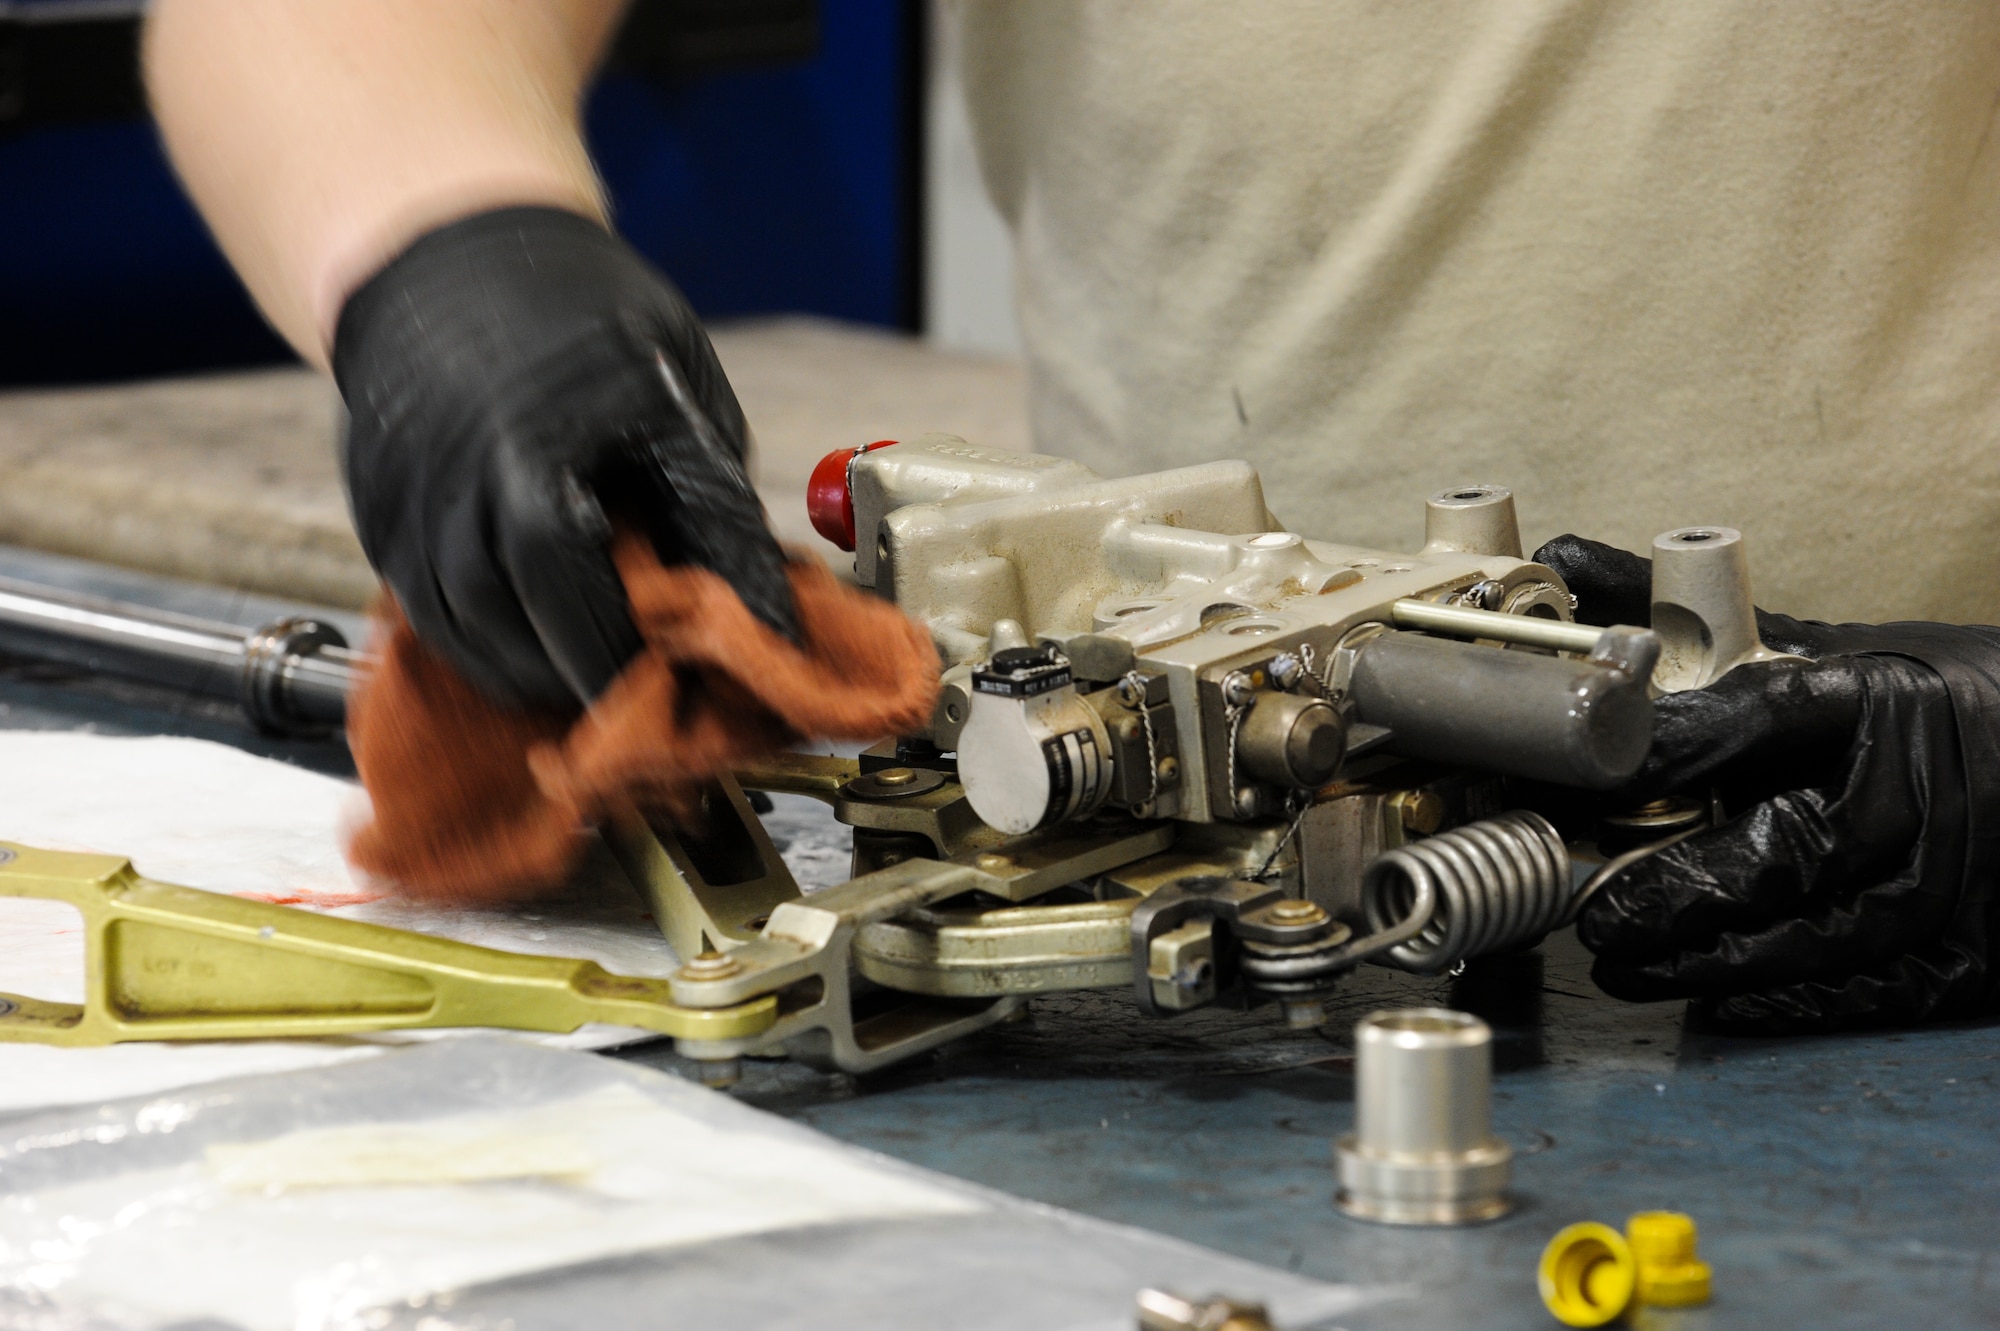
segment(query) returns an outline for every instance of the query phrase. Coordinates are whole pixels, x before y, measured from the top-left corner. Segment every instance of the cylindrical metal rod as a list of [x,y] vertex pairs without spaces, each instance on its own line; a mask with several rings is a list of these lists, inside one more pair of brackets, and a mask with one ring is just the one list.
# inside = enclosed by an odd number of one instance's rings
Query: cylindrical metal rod
[[142,652],[148,656],[200,667],[228,667],[240,662],[244,632],[231,626],[21,582],[0,577],[0,624],[98,646]]
[[1605,630],[1601,628],[1533,616],[1446,605],[1406,597],[1391,604],[1391,620],[1397,627],[1449,635],[1456,637],[1481,639],[1588,655],[1595,649]]
[[0,646],[23,655],[52,659],[211,696],[237,699],[259,727],[283,733],[309,734],[339,727],[344,722],[346,694],[367,663],[366,654],[349,649],[335,627],[309,618],[287,618],[250,631],[219,622],[0,577]]

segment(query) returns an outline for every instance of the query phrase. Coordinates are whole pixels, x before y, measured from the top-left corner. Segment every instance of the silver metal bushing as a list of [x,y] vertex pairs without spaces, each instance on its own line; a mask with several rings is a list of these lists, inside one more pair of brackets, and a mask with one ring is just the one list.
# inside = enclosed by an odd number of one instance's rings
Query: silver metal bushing
[[1441,1008],[1377,1011],[1356,1023],[1356,1131],[1339,1139],[1335,1148],[1339,1187],[1336,1202],[1348,1215],[1378,1223],[1427,1225],[1465,1224],[1499,1217],[1512,1207],[1506,1191],[1511,1171],[1511,1148],[1491,1133],[1491,1028],[1473,1015]]

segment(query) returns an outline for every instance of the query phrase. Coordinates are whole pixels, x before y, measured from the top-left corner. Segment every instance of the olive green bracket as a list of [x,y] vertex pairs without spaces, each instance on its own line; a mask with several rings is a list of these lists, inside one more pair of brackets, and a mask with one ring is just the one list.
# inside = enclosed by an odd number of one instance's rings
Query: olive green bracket
[[708,1041],[753,1038],[774,1025],[777,1002],[767,995],[729,1006],[696,1009],[674,1003],[668,980],[614,975],[587,960],[525,955],[153,881],[141,876],[121,857],[55,852],[0,842],[0,895],[64,901],[79,910],[84,931],[86,1000],[81,1006],[0,994],[0,1040],[86,1047],[126,1041],[313,1037],[401,1029],[478,1026],[565,1033],[592,1021],[637,1027],[684,1039]]

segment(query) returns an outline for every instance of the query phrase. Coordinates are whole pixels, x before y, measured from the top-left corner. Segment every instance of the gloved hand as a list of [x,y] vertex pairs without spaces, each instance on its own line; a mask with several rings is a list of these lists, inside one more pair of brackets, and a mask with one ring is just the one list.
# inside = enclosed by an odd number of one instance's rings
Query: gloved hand
[[[1659,852],[1613,878],[1584,905],[1578,935],[1597,956],[1592,978],[1609,993],[1632,1001],[1687,997],[1715,1024],[1775,1032],[1966,1017],[2000,1010],[2000,980],[1992,953],[2000,831],[2000,629],[1923,623],[1829,625],[1758,612],[1766,645],[1812,660],[1741,665],[1705,689],[1663,696],[1656,703],[1656,739],[1632,795],[1719,794],[1729,821]],[[1566,535],[1534,555],[1568,581],[1585,623],[1648,623],[1651,564],[1635,555]]]
[[603,227],[571,212],[511,207],[461,220],[422,237],[347,299],[336,329],[332,366],[350,415],[343,458],[353,515],[364,549],[420,637],[498,701],[570,709],[597,696],[641,645],[607,549],[613,517],[649,532],[664,562],[701,564],[724,576],[760,620],[796,637],[784,562],[745,470],[745,424],[736,399],[695,316],[673,286]]

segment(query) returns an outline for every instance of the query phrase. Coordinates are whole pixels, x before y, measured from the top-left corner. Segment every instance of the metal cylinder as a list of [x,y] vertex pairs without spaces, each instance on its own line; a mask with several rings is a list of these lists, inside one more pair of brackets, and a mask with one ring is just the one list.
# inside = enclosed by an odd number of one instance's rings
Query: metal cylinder
[[337,629],[314,620],[291,617],[249,632],[236,626],[0,577],[0,648],[214,697],[237,699],[259,728],[286,734],[314,734],[340,727],[345,717],[345,696],[368,661],[364,654],[349,649]]
[[1592,661],[1578,661],[1394,631],[1381,633],[1357,648],[1349,686],[1359,721],[1391,730],[1391,747],[1402,755],[1591,789],[1609,789],[1635,774],[1650,744],[1653,718],[1644,677]]
[[1386,1224],[1448,1225],[1490,1220],[1510,1210],[1511,1148],[1491,1133],[1491,1029],[1472,1015],[1438,1007],[1375,1012],[1356,1023],[1356,1130],[1337,1141],[1338,1206],[1350,1216]]
[[1426,499],[1426,554],[1452,552],[1522,558],[1522,544],[1511,491],[1503,487],[1487,485],[1467,485],[1439,492]]
[[1333,779],[1346,753],[1346,725],[1342,713],[1325,701],[1308,696],[1264,690],[1255,695],[1253,706],[1243,720],[1238,737],[1238,756],[1245,769],[1259,779],[1288,788],[1314,789]]

